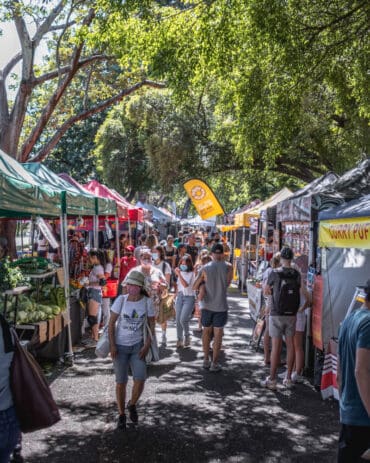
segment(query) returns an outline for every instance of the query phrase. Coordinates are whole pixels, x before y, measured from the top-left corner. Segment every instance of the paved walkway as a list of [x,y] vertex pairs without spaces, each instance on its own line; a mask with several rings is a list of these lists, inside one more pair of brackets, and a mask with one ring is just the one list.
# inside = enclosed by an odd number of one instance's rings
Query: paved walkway
[[249,319],[246,299],[233,294],[229,299],[231,310],[224,340],[223,371],[217,374],[202,370],[201,339],[194,336],[192,349],[176,352],[175,347],[175,329],[172,321],[170,325],[168,347],[162,351],[162,360],[150,368],[148,382],[138,409],[140,421],[138,427],[129,426],[124,434],[115,430],[116,412],[112,368],[110,360],[96,359],[92,350],[78,354],[74,366],[64,371],[52,384],[53,393],[60,407],[63,420],[52,428],[24,436],[24,454],[26,462],[57,463],[174,462],[231,462],[264,462],[268,463],[303,462],[335,462],[338,428],[338,411],[336,402],[323,402],[308,381],[292,390],[286,390],[281,386],[276,393],[259,387],[259,380],[266,375],[261,353],[257,354],[247,346],[252,325]]

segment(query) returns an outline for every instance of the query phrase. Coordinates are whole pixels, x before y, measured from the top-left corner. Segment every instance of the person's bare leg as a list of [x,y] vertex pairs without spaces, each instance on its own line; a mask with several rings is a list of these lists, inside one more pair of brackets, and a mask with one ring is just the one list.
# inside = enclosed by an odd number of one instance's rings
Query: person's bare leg
[[[90,299],[88,305],[88,315],[93,316],[97,317],[98,316],[99,308],[99,303],[92,299]],[[93,340],[98,341],[99,337],[99,326],[97,323],[91,326],[91,336]]]
[[213,347],[213,363],[218,363],[219,356],[222,344],[223,330],[223,328],[218,328],[214,327],[213,330],[214,334]]
[[294,344],[294,337],[292,336],[286,336],[285,340],[287,349],[287,370],[286,379],[290,380],[291,378],[291,374],[293,369],[295,357]]
[[130,401],[130,405],[136,405],[144,389],[145,381],[141,380],[134,380],[133,384],[132,393]]
[[211,327],[204,327],[203,329],[202,338],[202,342],[203,348],[204,358],[208,360],[209,358],[209,354],[211,338],[213,330],[213,329],[212,325]]
[[270,339],[268,325],[268,321],[266,324],[266,328],[264,334],[263,346],[264,350],[264,362],[265,364],[269,364],[270,362]]
[[294,338],[295,360],[295,370],[298,375],[301,375],[303,371],[304,365],[304,357],[303,342],[304,332],[296,331]]
[[276,377],[277,369],[280,364],[280,360],[282,345],[282,338],[272,337],[272,348],[271,352],[270,379],[275,381]]
[[126,387],[127,383],[117,383],[116,386],[116,397],[118,409],[120,415],[124,415],[125,413],[125,407],[126,391]]

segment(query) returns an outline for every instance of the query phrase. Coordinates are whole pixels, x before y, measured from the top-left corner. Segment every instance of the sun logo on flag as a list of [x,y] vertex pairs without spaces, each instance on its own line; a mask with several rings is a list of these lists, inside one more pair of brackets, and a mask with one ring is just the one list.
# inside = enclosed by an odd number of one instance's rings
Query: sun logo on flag
[[196,186],[191,189],[191,194],[192,198],[196,200],[200,200],[204,198],[206,194],[206,191],[200,186]]

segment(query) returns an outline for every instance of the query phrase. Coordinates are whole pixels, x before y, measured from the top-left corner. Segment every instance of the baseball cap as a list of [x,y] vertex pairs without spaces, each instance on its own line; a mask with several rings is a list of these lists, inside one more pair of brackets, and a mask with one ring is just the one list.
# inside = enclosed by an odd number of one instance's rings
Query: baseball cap
[[126,250],[129,252],[134,252],[135,248],[133,245],[129,245],[125,247],[125,251]]
[[294,254],[291,248],[287,247],[283,247],[281,251],[280,256],[282,259],[291,260],[293,259],[294,255]]
[[222,244],[218,243],[217,243],[213,245],[211,249],[211,252],[217,254],[222,254],[224,253],[224,249]]

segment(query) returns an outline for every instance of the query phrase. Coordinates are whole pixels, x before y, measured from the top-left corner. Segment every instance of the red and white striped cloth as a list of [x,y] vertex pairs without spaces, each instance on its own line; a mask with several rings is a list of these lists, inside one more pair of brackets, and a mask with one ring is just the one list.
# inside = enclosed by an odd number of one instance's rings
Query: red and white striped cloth
[[328,350],[325,355],[322,375],[321,380],[321,395],[324,400],[330,397],[333,397],[337,400],[339,400],[339,394],[337,380],[337,350],[338,344],[334,339],[329,342]]

